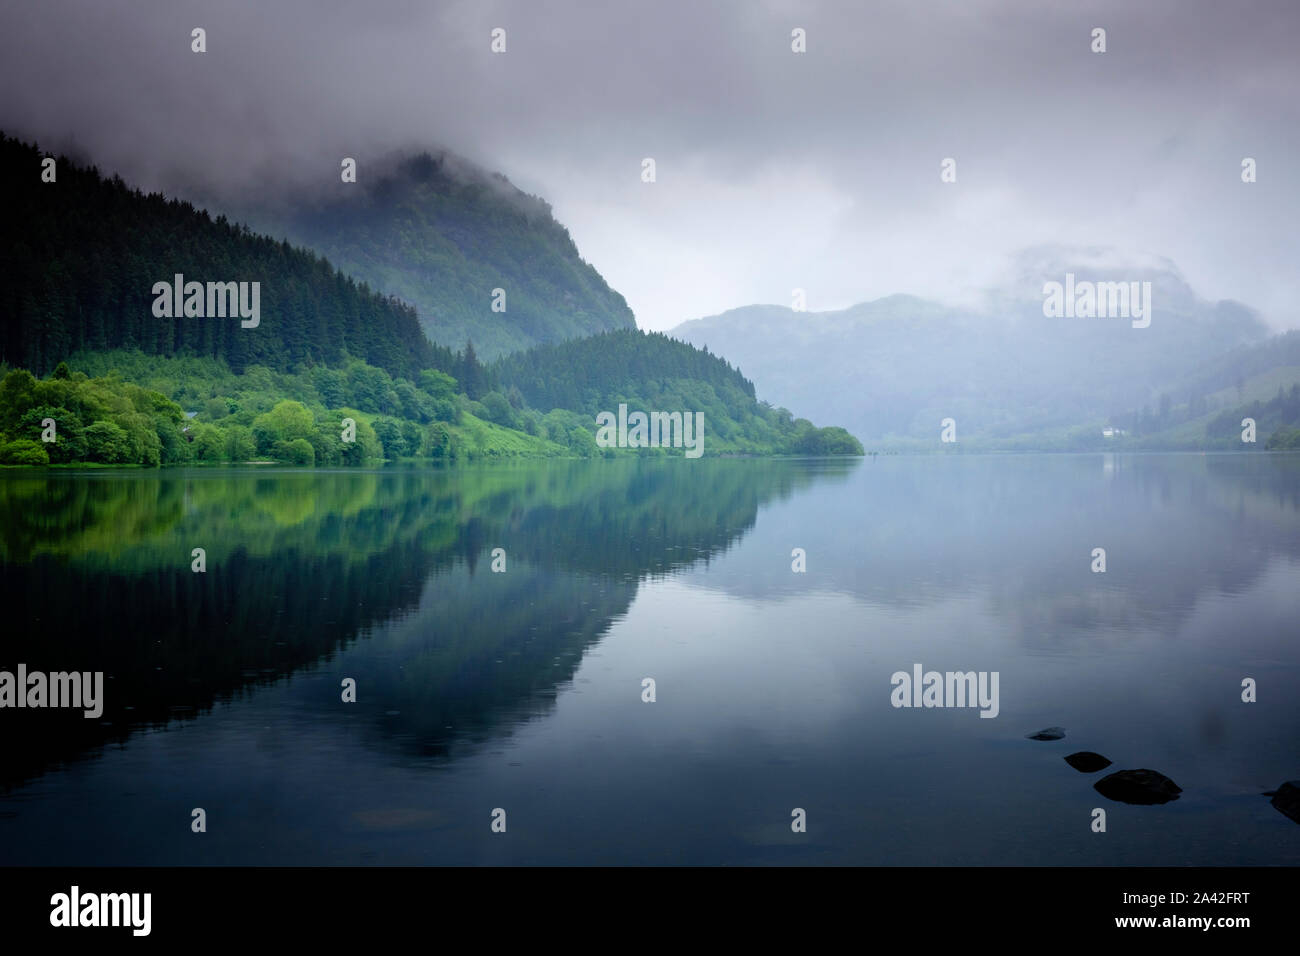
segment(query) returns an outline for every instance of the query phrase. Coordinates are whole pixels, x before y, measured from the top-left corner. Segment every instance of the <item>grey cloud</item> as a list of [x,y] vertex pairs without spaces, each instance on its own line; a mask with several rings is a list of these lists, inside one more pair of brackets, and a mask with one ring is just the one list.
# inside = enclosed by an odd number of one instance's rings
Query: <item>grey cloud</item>
[[[1294,302],[1300,97],[1300,9],[1294,3],[1157,0],[1045,5],[1031,2],[758,3],[657,0],[653,3],[226,0],[220,3],[44,0],[0,12],[0,127],[57,149],[71,146],[139,185],[188,195],[267,190],[335,174],[341,155],[378,160],[397,149],[448,147],[548,199],[587,257],[626,295],[643,325],[658,328],[758,300],[788,303],[792,287],[807,288],[811,308],[833,308],[898,291],[963,302],[997,278],[1020,249],[1044,242],[1118,246],[1173,259],[1200,296],[1247,301],[1278,325],[1300,326]],[[1243,186],[1238,163],[1244,155],[1258,158],[1260,182]],[[207,29],[209,53],[191,54],[188,33],[196,25]],[[788,33],[797,25],[808,31],[808,54],[791,54]],[[509,53],[488,52],[489,30],[507,28]],[[939,184],[939,161],[957,158],[958,184]],[[1094,25],[1108,29],[1108,53],[1088,52]],[[659,183],[638,182],[643,156],[657,159]]]

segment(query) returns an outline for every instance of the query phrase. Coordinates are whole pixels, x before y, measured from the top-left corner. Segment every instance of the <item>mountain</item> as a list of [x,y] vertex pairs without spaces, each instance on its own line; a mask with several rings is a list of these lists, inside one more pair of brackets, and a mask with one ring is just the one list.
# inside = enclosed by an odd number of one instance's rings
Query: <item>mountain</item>
[[[104,178],[96,168],[79,166],[60,156],[52,183],[42,181],[42,153],[35,147],[0,134],[0,204],[5,208],[0,241],[0,360],[43,374],[77,350],[126,348],[164,356],[184,353],[220,357],[237,371],[254,364],[276,367],[343,364],[351,357],[411,379],[424,368],[451,368],[455,356],[428,343],[411,308],[355,282],[317,255],[265,237],[179,200],[130,189],[119,177]],[[249,304],[257,303],[259,313],[255,326],[228,312],[226,317],[158,317],[155,283],[173,283],[175,274],[204,285],[203,309],[213,300],[206,283],[246,283]]]
[[[553,218],[549,204],[514,187],[505,177],[483,170],[448,152],[419,154],[359,167],[356,183],[335,182],[327,195],[302,193],[272,207],[235,211],[258,229],[320,251],[348,273],[413,305],[430,340],[460,350],[471,338],[479,355],[488,360],[512,351],[616,329],[636,328],[630,307],[580,255],[567,230]],[[493,311],[495,289],[504,290],[504,311]]]
[[[821,429],[755,400],[753,385],[721,359],[695,347],[628,327],[534,348],[485,366],[468,341],[461,353],[428,342],[411,307],[355,281],[316,254],[256,233],[180,200],[133,190],[119,179],[59,158],[54,182],[42,181],[43,155],[36,147],[0,136],[0,172],[6,209],[0,276],[0,465],[160,465],[274,460],[298,464],[353,465],[381,458],[449,459],[665,453],[663,448],[599,449],[596,413],[628,402],[645,411],[698,412],[706,417],[708,453],[861,454],[861,446],[840,428]],[[484,226],[487,241],[504,234]],[[372,248],[363,230],[358,248]]]
[[[770,305],[749,306],[679,325],[668,334],[724,356],[762,384],[762,398],[798,409],[812,418],[839,421],[864,441],[918,448],[938,444],[942,419],[955,418],[958,440],[994,447],[1051,447],[1075,431],[1100,437],[1100,427],[1146,405],[1159,406],[1163,396],[1193,370],[1223,353],[1265,341],[1269,329],[1251,309],[1232,301],[1201,301],[1170,262],[1123,260],[1108,250],[1040,247],[1022,254],[1012,281],[989,293],[979,308],[955,308],[907,295],[895,295],[834,312],[808,313]],[[1044,282],[1064,282],[1068,272],[1076,282],[1150,282],[1151,322],[1144,328],[1137,318],[1049,318],[1044,315]]]

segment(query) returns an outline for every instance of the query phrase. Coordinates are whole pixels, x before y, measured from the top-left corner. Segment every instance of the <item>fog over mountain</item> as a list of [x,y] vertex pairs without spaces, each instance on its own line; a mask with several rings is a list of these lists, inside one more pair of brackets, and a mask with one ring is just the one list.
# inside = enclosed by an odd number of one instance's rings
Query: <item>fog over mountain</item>
[[[1113,249],[1039,246],[1016,256],[1008,284],[986,290],[979,308],[953,308],[919,296],[897,294],[833,312],[797,312],[783,305],[753,305],[681,324],[669,334],[726,357],[756,380],[759,397],[815,418],[833,417],[864,441],[909,441],[937,445],[943,418],[956,419],[958,438],[1005,442],[1030,433],[1063,433],[1084,429],[1099,437],[1102,426],[1122,423],[1140,409],[1208,400],[1210,385],[1190,391],[1181,384],[1190,372],[1237,349],[1266,341],[1271,331],[1254,310],[1232,300],[1208,301],[1199,296],[1171,261],[1130,259]],[[1043,285],[1064,281],[1069,273],[1075,282],[1150,282],[1149,326],[1127,317],[1045,317]],[[1217,409],[1197,404],[1192,410],[1204,415]]]
[[[285,180],[337,182],[340,158],[355,157],[362,182],[392,150],[450,148],[550,202],[581,253],[626,300],[642,328],[661,329],[750,302],[790,303],[792,288],[803,288],[814,311],[836,310],[905,290],[948,304],[974,305],[1023,246],[1045,241],[1149,250],[1177,261],[1203,298],[1247,301],[1277,328],[1297,327],[1295,264],[1300,258],[1295,157],[1300,156],[1300,7],[1290,0],[1096,0],[1067,4],[988,0],[936,4],[897,0],[867,4],[797,0],[663,0],[648,4],[541,4],[526,0],[222,0],[44,0],[15,7],[0,34],[0,128],[50,149],[74,148],[133,183],[189,196],[212,183],[233,197],[265,196]],[[1241,182],[1242,158],[1258,160],[1258,182]],[[193,28],[207,29],[207,53],[190,52]],[[1093,29],[1107,30],[1106,53],[1091,52]],[[507,32],[507,52],[491,53],[490,33]],[[658,162],[654,184],[640,181],[644,158]],[[943,159],[956,160],[956,182],[940,182]],[[791,52],[791,31],[806,31],[806,53]]]
[[449,151],[387,156],[371,165],[364,180],[352,184],[323,177],[312,187],[299,180],[280,181],[272,194],[229,207],[219,194],[208,202],[259,230],[313,248],[349,274],[414,306],[425,332],[436,343],[462,350],[471,339],[479,354],[489,359],[536,345],[636,326],[625,299],[580,257],[566,228],[554,220],[547,202],[518,190],[504,177],[476,166]]

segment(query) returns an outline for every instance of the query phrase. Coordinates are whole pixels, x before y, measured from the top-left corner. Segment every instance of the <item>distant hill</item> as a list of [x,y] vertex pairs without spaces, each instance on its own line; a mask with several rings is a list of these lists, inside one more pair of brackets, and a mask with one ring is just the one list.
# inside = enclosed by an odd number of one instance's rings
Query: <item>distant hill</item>
[[1191,447],[1226,450],[1244,450],[1242,420],[1253,419],[1256,427],[1256,448],[1283,449],[1300,448],[1300,331],[1294,330],[1253,345],[1241,347],[1211,358],[1173,382],[1157,404],[1147,404],[1115,419],[1114,424],[1126,430],[1125,442],[1146,447],[1171,449]]
[[[957,421],[958,439],[998,446],[1033,447],[1036,436],[1058,436],[1083,427],[1099,436],[1101,426],[1147,406],[1159,409],[1164,395],[1186,384],[1188,374],[1227,352],[1264,342],[1269,330],[1255,313],[1238,303],[1200,301],[1170,263],[1119,264],[1101,261],[1096,250],[1037,249],[1022,259],[1023,273],[979,308],[951,308],[913,296],[897,295],[834,312],[800,314],[781,306],[751,306],[678,325],[669,335],[719,353],[760,383],[760,397],[799,410],[811,418],[841,423],[867,444],[932,445],[938,441],[941,419],[952,417]],[[1151,281],[1154,310],[1149,328],[1135,328],[1125,318],[1050,318],[1043,316],[1043,282],[1062,279],[1068,270],[1082,281]],[[1179,393],[1163,401],[1191,400]]]
[[788,410],[757,401],[753,383],[720,357],[658,333],[623,330],[538,348],[504,357],[489,368],[499,387],[517,396],[515,401],[539,411],[562,409],[586,426],[602,411],[616,412],[619,404],[627,404],[630,411],[687,411],[704,415],[707,446],[714,452],[807,455],[862,455],[862,445],[840,427],[817,428],[805,419],[795,419]]
[[[357,183],[335,182],[327,195],[305,193],[277,206],[279,213],[258,209],[238,212],[260,229],[320,251],[350,274],[413,305],[429,338],[459,350],[471,339],[479,355],[487,360],[512,351],[616,329],[636,328],[633,314],[622,296],[610,288],[594,267],[582,260],[567,230],[553,218],[549,204],[516,188],[500,174],[489,173],[449,153],[439,151],[359,167]],[[493,289],[505,291],[505,311],[493,311]]]
[[[251,232],[248,228],[209,214],[186,202],[132,189],[118,177],[104,178],[97,169],[58,158],[54,183],[41,181],[43,155],[37,147],[0,135],[0,249],[0,361],[43,374],[78,350],[133,349],[161,356],[184,354],[222,358],[237,372],[254,363],[285,371],[301,366],[345,364],[349,356],[411,380],[423,369],[454,367],[452,351],[432,346],[422,332],[414,310],[347,277],[317,255]],[[242,327],[240,318],[160,318],[154,314],[154,283],[171,281],[178,272],[187,281],[260,283],[260,321],[256,328]]]

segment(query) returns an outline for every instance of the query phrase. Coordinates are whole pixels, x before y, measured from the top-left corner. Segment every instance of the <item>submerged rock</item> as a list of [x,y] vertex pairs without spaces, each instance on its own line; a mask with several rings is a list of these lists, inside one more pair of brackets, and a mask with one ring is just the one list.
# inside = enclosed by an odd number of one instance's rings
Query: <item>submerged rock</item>
[[1026,735],[1028,739],[1049,741],[1062,739],[1065,735],[1064,729],[1059,727],[1049,727],[1032,734]]
[[1271,805],[1296,823],[1300,823],[1300,780],[1286,781],[1272,794]]
[[1105,797],[1120,802],[1139,805],[1163,804],[1176,799],[1182,791],[1171,779],[1158,772],[1147,769],[1117,771],[1094,783],[1094,788]]
[[1092,773],[1111,765],[1111,761],[1096,752],[1082,751],[1067,756],[1063,759],[1073,768],[1084,773]]

